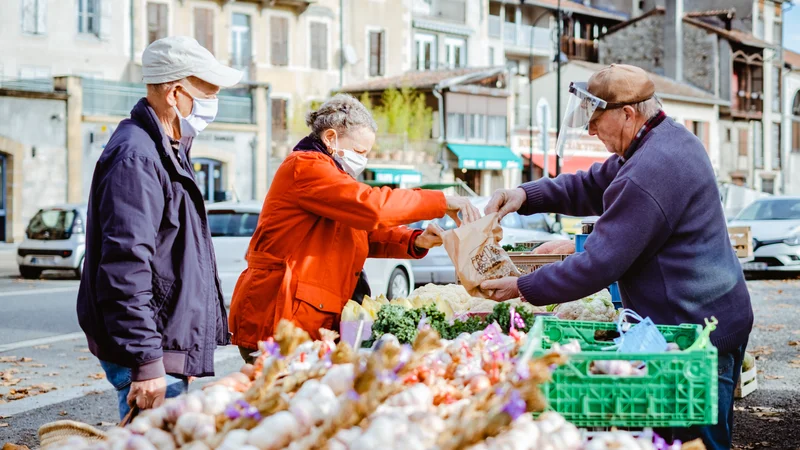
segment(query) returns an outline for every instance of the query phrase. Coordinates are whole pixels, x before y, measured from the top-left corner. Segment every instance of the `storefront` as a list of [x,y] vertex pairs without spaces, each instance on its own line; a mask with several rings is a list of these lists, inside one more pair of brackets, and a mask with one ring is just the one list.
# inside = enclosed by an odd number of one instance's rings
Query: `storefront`
[[364,174],[364,182],[374,186],[388,186],[396,188],[408,188],[418,186],[422,183],[422,174],[411,167],[399,167],[401,166],[381,167],[374,166],[367,168]]
[[471,188],[481,196],[489,196],[496,190],[510,187],[519,183],[519,179],[522,162],[521,158],[506,146],[478,145],[470,144],[447,144],[448,151],[448,165],[453,168],[454,177],[463,181]]

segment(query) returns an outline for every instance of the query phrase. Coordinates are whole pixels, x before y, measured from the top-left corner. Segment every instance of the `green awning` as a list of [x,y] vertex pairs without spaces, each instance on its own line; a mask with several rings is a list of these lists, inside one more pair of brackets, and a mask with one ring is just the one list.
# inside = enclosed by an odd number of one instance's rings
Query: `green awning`
[[422,176],[420,172],[411,169],[389,168],[368,168],[366,169],[374,173],[374,181],[378,183],[391,184],[418,184],[422,182]]
[[522,167],[522,159],[512,151],[509,147],[503,146],[475,145],[467,144],[447,144],[448,149],[458,158],[458,167],[464,169],[470,169],[481,170],[486,169],[491,170],[518,169]]

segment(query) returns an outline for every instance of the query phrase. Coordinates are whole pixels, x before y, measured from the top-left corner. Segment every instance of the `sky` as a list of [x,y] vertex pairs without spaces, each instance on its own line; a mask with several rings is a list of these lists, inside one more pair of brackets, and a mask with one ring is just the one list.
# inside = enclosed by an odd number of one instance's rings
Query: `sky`
[[784,36],[783,38],[785,47],[796,52],[800,53],[800,0],[794,0],[791,9],[785,12],[783,24],[784,26]]

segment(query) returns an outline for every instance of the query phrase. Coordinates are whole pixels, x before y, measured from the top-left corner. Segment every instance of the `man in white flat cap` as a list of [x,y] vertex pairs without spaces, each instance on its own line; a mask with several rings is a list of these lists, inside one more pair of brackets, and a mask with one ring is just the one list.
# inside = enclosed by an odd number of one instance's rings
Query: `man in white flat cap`
[[134,405],[141,409],[158,407],[165,398],[178,395],[186,390],[190,377],[212,376],[214,351],[218,345],[229,345],[226,310],[223,301],[202,193],[195,181],[190,155],[192,139],[216,118],[218,104],[217,95],[221,87],[233,86],[241,80],[242,73],[220,63],[193,38],[177,36],[154,41],[143,53],[143,80],[147,87],[147,96],[139,101],[131,112],[131,117],[122,121],[110,139],[96,165],[89,196],[85,265],[77,302],[79,320],[93,354],[99,359],[108,379],[118,392],[120,417],[124,418]]

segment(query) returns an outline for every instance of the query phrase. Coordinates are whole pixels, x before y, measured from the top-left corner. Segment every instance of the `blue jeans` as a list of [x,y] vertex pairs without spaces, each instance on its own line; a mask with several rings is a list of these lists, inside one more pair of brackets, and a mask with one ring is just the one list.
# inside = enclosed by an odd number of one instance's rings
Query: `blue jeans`
[[[101,360],[100,364],[106,374],[107,379],[114,387],[117,391],[118,397],[118,406],[121,420],[129,413],[130,407],[127,402],[127,397],[130,390],[131,380],[131,369],[123,366]],[[166,398],[176,397],[188,390],[188,379],[184,378],[177,378],[167,374],[167,387]]]
[[739,379],[746,346],[746,344],[734,350],[718,354],[718,421],[717,425],[695,426],[687,428],[675,428],[668,431],[656,430],[663,437],[668,440],[680,439],[683,443],[700,437],[708,450],[728,450],[732,448],[732,443],[734,395],[734,391]]

